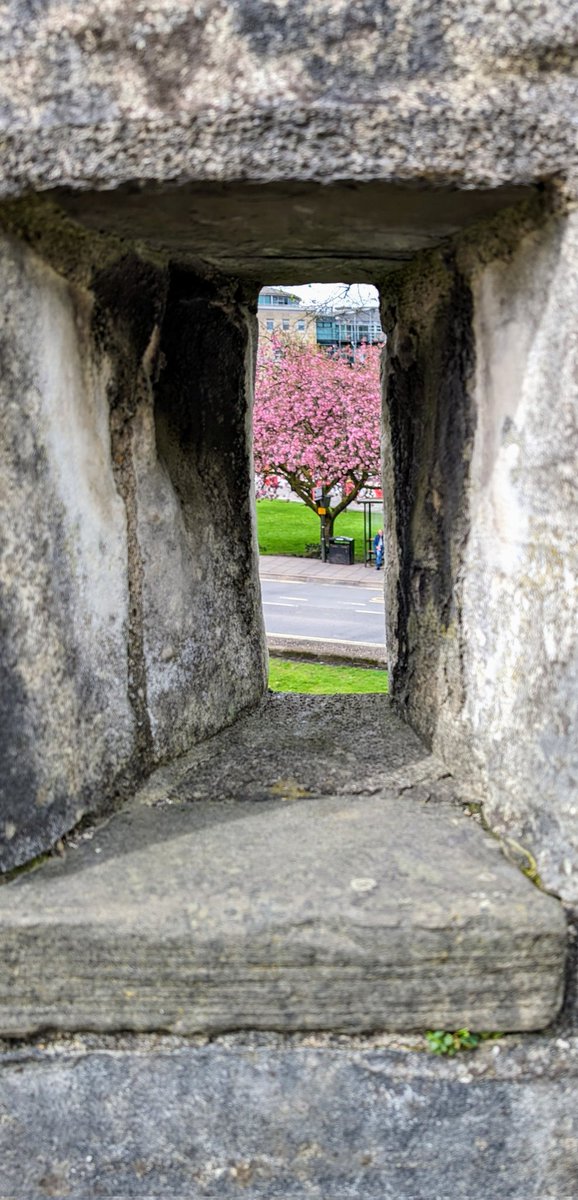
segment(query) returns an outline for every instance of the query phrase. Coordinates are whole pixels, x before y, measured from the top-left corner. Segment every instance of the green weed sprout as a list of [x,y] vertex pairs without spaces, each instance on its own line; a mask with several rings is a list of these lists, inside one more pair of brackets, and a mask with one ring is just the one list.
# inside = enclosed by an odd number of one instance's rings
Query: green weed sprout
[[432,1053],[451,1057],[462,1051],[475,1049],[482,1041],[499,1038],[503,1034],[496,1032],[486,1032],[478,1033],[465,1029],[455,1031],[426,1031],[425,1036]]

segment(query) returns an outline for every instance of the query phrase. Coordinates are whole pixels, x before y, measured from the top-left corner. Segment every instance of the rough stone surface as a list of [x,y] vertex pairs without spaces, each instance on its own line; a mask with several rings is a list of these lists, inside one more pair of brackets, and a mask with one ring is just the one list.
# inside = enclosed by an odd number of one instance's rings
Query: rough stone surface
[[[2,368],[7,397],[2,476],[3,775],[2,865],[9,866],[51,842],[82,810],[109,800],[130,761],[134,772],[234,719],[264,688],[264,658],[248,497],[247,444],[254,296],[214,271],[260,280],[367,279],[408,271],[383,293],[391,307],[389,495],[396,503],[389,645],[397,705],[480,797],[497,828],[533,849],[545,882],[576,900],[575,494],[575,218],[548,226],[526,193],[544,191],[544,209],[577,196],[575,6],[570,0],[550,4],[401,0],[385,5],[345,0],[159,0],[139,8],[115,0],[38,4],[13,0],[0,15],[0,197],[50,193],[79,223],[63,245],[57,212],[44,202],[17,217],[2,206],[0,221],[34,250],[9,242],[1,260],[6,305]],[[485,1048],[478,1059],[449,1065],[387,1047],[254,1041],[202,1046],[157,1041],[15,1049],[2,1063],[2,1194],[13,1197],[300,1195],[408,1200],[574,1200],[577,1191],[576,1048],[571,1039]],[[322,740],[317,700],[283,727],[275,703],[259,714],[260,734],[213,740],[168,775],[157,775],[136,804],[97,835],[2,893],[23,903],[6,914],[5,949],[19,920],[16,961],[28,939],[29,988],[51,999],[48,1024],[73,1022],[71,997],[114,998],[115,1014],[141,1011],[164,979],[151,954],[150,928],[165,921],[198,933],[199,910],[164,900],[172,870],[191,895],[195,856],[205,844],[204,880],[216,928],[224,913],[214,864],[238,831],[256,882],[264,862],[246,829],[261,829],[263,850],[276,847],[280,867],[264,890],[299,918],[299,936],[282,944],[301,953],[307,924],[287,880],[316,872],[315,835],[345,813],[372,817],[350,848],[327,837],[326,881],[361,859],[382,870],[380,839],[392,841],[393,816],[414,814],[431,853],[448,818],[448,844],[489,854],[534,903],[559,911],[505,866],[477,828],[456,815],[444,773],[408,731],[395,743],[391,715],[374,720],[359,702],[368,746],[361,765],[343,713]],[[352,921],[378,898],[355,890],[340,941],[317,897],[318,953],[367,964],[368,928],[352,947]],[[495,916],[516,978],[526,952],[523,996],[529,998],[532,944],[508,911]],[[143,952],[140,972],[115,993],[123,958],[105,953],[128,928]],[[69,887],[78,911],[34,908],[26,929],[24,898],[52,901]],[[464,879],[443,845],[427,887]],[[392,754],[387,794],[372,756],[385,728]],[[456,234],[507,206],[500,232]],[[119,918],[121,900],[138,898],[146,865],[148,909]],[[541,953],[534,999],[558,984]],[[95,939],[86,958],[77,935],[88,904]],[[21,974],[5,1010],[12,1030],[26,982]],[[312,818],[306,848],[295,849],[298,816]],[[575,954],[569,961],[568,1020],[576,1002]],[[397,867],[424,843],[399,841]],[[482,965],[472,945],[463,986]],[[487,959],[480,999],[500,957]],[[477,911],[475,929],[490,930],[488,910]],[[231,921],[241,920],[226,875]],[[276,1008],[292,1023],[291,997]],[[221,508],[203,501],[204,481]]]
[[387,285],[383,316],[391,332],[388,349],[386,483],[389,545],[386,606],[392,689],[398,707],[458,775],[476,790],[494,827],[532,851],[545,883],[574,904],[578,898],[576,687],[578,580],[575,466],[578,410],[576,329],[573,317],[577,302],[578,226],[575,213],[518,229],[506,220],[463,240],[456,249],[422,259]]
[[439,745],[447,762],[454,748],[437,736],[439,725],[452,729],[452,719],[459,734],[458,712],[462,700],[460,607],[457,574],[468,529],[467,474],[476,415],[468,387],[474,352],[471,290],[450,249],[420,261],[388,283],[383,299],[383,323],[389,332],[384,383],[384,527],[387,549],[385,557],[386,631],[392,694],[399,709],[429,743]]
[[255,318],[235,281],[206,282],[107,238],[88,237],[52,210],[29,203],[2,217],[11,230],[1,244],[2,283],[7,305],[2,331],[2,605],[2,774],[0,808],[0,869],[8,869],[47,849],[88,811],[101,811],[156,763],[223,727],[261,699],[266,686],[266,654],[256,556],[249,440]]
[[212,799],[264,801],[284,794],[311,797],[378,793],[386,781],[406,789],[427,781],[441,789],[450,777],[447,770],[408,727],[402,724],[384,695],[295,695],[270,693],[264,704],[218,737],[208,738],[174,763],[155,772],[138,794],[148,804]]
[[352,6],[348,0],[266,0],[205,0],[193,8],[188,0],[161,0],[137,10],[119,0],[34,6],[15,0],[5,6],[2,19],[2,177],[5,194],[66,184],[109,188],[131,180],[282,179],[384,179],[475,187],[562,177],[574,181],[576,161],[575,9],[571,0],[554,0],[548,7],[508,0],[498,7],[489,0],[464,5],[458,0],[396,0],[386,6],[363,0]]
[[[372,703],[350,707],[349,741],[363,739],[365,711],[389,731],[381,754],[374,752],[374,794],[348,790],[342,778],[340,795],[332,795],[333,776],[340,771],[335,732],[308,740],[303,727],[312,724],[311,706],[300,697],[278,697],[258,714],[206,743],[186,766],[178,765],[172,789],[170,768],[92,838],[0,889],[0,1034],[23,1035],[44,1029],[165,1030],[187,1033],[248,1029],[373,1031],[433,1028],[534,1029],[550,1024],[561,1007],[567,925],[559,903],[537,889],[504,859],[498,844],[452,802],[447,783],[437,781],[435,761],[414,787],[401,782],[404,770],[416,771],[415,735],[386,710],[384,698],[366,697]],[[288,769],[289,750],[300,753],[296,769]]]
[[158,379],[136,414],[133,441],[137,538],[141,553],[143,642],[147,703],[154,757],[158,761],[184,752],[194,742],[233,722],[239,712],[259,702],[267,685],[266,653],[258,571],[251,444],[251,418],[256,320],[231,287],[219,287],[172,267],[158,347],[161,364]]
[[0,1148],[2,1163],[1,1194],[13,1200],[86,1200],[90,1196],[122,1200],[255,1197],[264,1200],[330,1200],[575,1200],[578,1171],[578,1045],[575,1038],[508,1038],[446,1062],[427,1054],[421,1038],[404,1046],[392,1039],[236,1037],[202,1045],[171,1038],[73,1039],[5,1049],[0,1058]]
[[418,189],[385,184],[348,181],[344,183],[260,183],[196,183],[162,189],[158,186],[127,187],[101,192],[57,189],[49,196],[82,225],[130,239],[140,238],[158,251],[203,268],[267,282],[295,283],[316,280],[375,281],[411,260],[416,253],[439,244],[463,228],[511,206],[535,199],[536,188],[507,186],[470,190],[426,187]]
[[114,483],[108,417],[107,364],[96,356],[91,338],[91,302],[88,293],[75,290],[23,245],[3,238],[0,245],[0,278],[5,307],[0,336],[2,421],[0,491],[2,559],[0,570],[0,619],[2,630],[0,704],[0,869],[31,857],[57,839],[102,797],[113,792],[130,762],[135,742],[135,721],[128,694],[126,635],[128,613],[127,544],[125,512]]
[[514,253],[477,271],[472,282],[476,347],[475,400],[478,414],[469,481],[470,532],[463,561],[464,716],[471,731],[471,747],[482,774],[487,815],[496,828],[531,846],[546,884],[577,905],[578,901],[578,493],[577,477],[578,419],[578,214],[574,213],[540,233],[528,234]]

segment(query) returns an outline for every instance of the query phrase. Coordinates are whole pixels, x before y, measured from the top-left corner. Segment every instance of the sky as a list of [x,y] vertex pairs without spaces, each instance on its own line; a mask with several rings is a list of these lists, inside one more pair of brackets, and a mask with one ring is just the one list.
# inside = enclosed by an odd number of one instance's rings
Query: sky
[[374,286],[367,284],[356,284],[348,285],[340,283],[313,283],[304,285],[288,286],[283,285],[285,290],[299,296],[306,304],[310,304],[316,308],[321,306],[334,307],[360,307],[378,304],[378,292]]

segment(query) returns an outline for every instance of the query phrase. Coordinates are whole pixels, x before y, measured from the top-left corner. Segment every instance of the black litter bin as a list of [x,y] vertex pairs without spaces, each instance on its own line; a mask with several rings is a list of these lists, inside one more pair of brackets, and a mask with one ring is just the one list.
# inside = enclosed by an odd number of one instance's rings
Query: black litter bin
[[329,540],[328,555],[328,562],[332,564],[349,565],[354,565],[354,557],[355,539],[348,537],[336,537]]

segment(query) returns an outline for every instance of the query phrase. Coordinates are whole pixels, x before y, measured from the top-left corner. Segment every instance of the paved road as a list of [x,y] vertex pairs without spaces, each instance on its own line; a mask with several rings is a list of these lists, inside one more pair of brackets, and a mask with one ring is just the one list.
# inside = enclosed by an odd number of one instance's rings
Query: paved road
[[383,590],[381,584],[375,587],[310,583],[261,578],[266,630],[269,634],[370,643],[376,645],[385,644],[385,633]]

